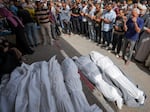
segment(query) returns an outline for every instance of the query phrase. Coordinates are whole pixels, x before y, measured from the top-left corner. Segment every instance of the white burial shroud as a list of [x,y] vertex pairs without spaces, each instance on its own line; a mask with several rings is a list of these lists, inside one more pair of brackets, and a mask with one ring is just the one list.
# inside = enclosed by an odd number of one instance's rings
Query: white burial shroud
[[90,56],[92,60],[105,74],[106,75],[108,75],[112,80],[116,80],[122,87],[124,87],[125,90],[126,88],[127,93],[139,101],[140,104],[144,104],[145,99],[144,94],[144,92],[137,88],[132,82],[127,79],[117,66],[113,64],[113,63],[108,57],[104,56],[101,54],[95,51],[92,51],[90,54]]
[[0,111],[3,112],[11,112],[15,110],[15,107],[14,107],[17,94],[17,90],[20,83],[26,73],[26,70],[24,69],[22,69],[19,67],[17,68],[12,72],[10,76],[10,79],[7,84],[6,82],[4,86],[3,84],[3,88],[1,88],[0,95]]
[[[15,108],[16,112],[27,112],[25,111],[34,112],[39,112],[43,111],[48,112],[46,111],[57,112],[54,98],[52,94],[50,82],[48,74],[48,66],[47,62],[43,61],[41,62],[37,62],[30,65],[24,64],[25,65],[21,65],[26,69],[27,73],[26,72],[25,76],[21,82],[18,88],[17,96],[16,99],[16,103]],[[23,105],[24,104],[26,105]]]
[[71,98],[73,104],[75,109],[75,112],[102,112],[102,110],[96,105],[95,104],[91,106],[89,104],[82,89],[82,85],[80,79],[80,75],[78,73],[78,69],[76,65],[71,58],[66,58],[62,63],[62,69],[65,81],[66,86]]
[[123,100],[115,88],[107,83],[102,79],[102,75],[96,65],[96,64],[93,63],[90,58],[85,56],[82,56],[77,59],[75,59],[75,62],[84,75],[92,82],[96,85],[96,86],[108,100],[113,101],[113,102],[116,101],[118,108],[121,109],[123,104]]
[[10,80],[8,82],[5,87],[2,88],[2,91],[0,91],[0,108],[2,112],[50,112],[57,112],[54,98],[52,94],[50,80],[48,74],[48,66],[47,62],[43,61],[44,62],[37,62],[30,65],[24,64],[24,62],[21,66],[21,67],[16,68],[11,74]]
[[50,77],[52,81],[52,88],[54,95],[57,107],[58,112],[75,112],[74,108],[69,95],[67,91],[66,87],[64,83],[64,80],[61,68],[58,62],[55,58],[56,57],[52,57],[49,64],[50,73]]

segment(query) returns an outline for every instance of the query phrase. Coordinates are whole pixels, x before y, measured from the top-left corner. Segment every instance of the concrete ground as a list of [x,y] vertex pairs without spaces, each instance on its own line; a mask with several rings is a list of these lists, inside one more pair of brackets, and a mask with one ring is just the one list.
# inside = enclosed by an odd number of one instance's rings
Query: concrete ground
[[[36,61],[49,60],[52,56],[56,55],[60,63],[66,56],[72,57],[75,56],[88,55],[92,50],[97,51],[107,56],[112,59],[112,60],[123,72],[127,74],[127,75],[133,83],[138,85],[138,87],[146,93],[147,97],[147,98],[144,105],[140,107],[136,108],[131,108],[124,105],[122,110],[119,110],[119,112],[150,112],[150,88],[149,84],[150,80],[150,71],[138,63],[132,62],[127,66],[124,65],[124,61],[120,59],[117,59],[114,54],[110,53],[96,45],[96,43],[89,41],[78,35],[76,35],[72,34],[71,36],[65,35],[62,34],[62,38],[58,39],[60,40],[55,41],[53,46],[48,45],[44,46],[41,45],[33,49],[35,50],[34,54],[24,56],[25,60],[26,58],[25,62],[30,64]],[[83,83],[83,86],[85,93],[88,98],[88,99],[91,104],[95,103],[100,106],[100,108],[104,109],[104,111],[106,111],[105,109],[99,101],[91,94],[90,95],[90,91]],[[109,103],[114,110],[115,112],[118,111],[115,106]]]

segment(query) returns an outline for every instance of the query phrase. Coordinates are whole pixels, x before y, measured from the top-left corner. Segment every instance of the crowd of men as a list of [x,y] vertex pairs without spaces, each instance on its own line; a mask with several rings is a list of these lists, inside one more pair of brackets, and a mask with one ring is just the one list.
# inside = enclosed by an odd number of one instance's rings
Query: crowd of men
[[[34,52],[31,47],[35,47],[40,44],[46,45],[48,44],[53,45],[53,41],[59,39],[61,33],[60,28],[61,27],[63,33],[68,35],[75,34],[79,35],[83,38],[85,38],[96,43],[110,52],[115,53],[117,58],[122,58],[125,60],[125,64],[128,64],[131,60],[134,53],[134,58],[138,61],[143,63],[150,68],[150,24],[149,20],[150,18],[149,13],[150,7],[150,1],[145,0],[137,1],[134,0],[130,5],[126,0],[117,1],[105,0],[83,0],[69,1],[71,0],[65,1],[54,1],[38,0],[34,2],[27,0],[22,0],[18,2],[10,1],[0,0],[0,17],[5,18],[9,26],[12,30],[16,36],[16,47],[24,54],[31,54]],[[38,29],[39,27],[42,36],[37,35]]]

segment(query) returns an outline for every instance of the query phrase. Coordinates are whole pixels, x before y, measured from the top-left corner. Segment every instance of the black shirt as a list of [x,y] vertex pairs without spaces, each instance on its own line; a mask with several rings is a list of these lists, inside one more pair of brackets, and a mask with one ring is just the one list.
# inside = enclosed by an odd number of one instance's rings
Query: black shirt
[[30,14],[27,10],[23,9],[19,9],[18,14],[18,16],[22,21],[24,25],[28,23],[30,23],[34,22],[34,21]]
[[77,6],[77,8],[72,8],[72,13],[74,14],[78,14],[79,16],[80,12],[80,10]]

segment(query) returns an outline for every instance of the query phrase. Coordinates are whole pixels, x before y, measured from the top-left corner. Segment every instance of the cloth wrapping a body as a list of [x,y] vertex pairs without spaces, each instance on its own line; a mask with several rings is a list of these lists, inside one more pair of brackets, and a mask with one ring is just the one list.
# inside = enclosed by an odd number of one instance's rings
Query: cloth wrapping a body
[[28,65],[24,63],[19,67],[16,68],[10,75],[10,79],[7,84],[3,83],[4,84],[0,86],[1,87],[0,96],[0,112],[57,112],[56,105],[55,101],[54,96],[51,89],[52,88],[51,84],[51,80],[49,77],[48,63],[44,61],[40,62],[36,62],[30,65]]
[[121,109],[123,104],[123,101],[121,97],[117,91],[114,87],[110,85],[102,79],[102,75],[96,65],[96,64],[93,63],[90,58],[85,56],[82,56],[78,58],[74,58],[75,62],[78,67],[82,72],[90,81],[96,85],[96,86],[103,94],[109,101],[113,101],[114,102],[116,101],[118,108]]
[[[90,54],[90,56],[93,62],[100,68],[102,72],[106,75],[115,83],[116,83],[121,90],[123,93],[124,91],[123,95],[124,95],[123,97],[125,101],[125,103],[129,106],[133,106],[130,104],[134,104],[132,105],[137,106],[139,104],[144,104],[145,99],[144,92],[139,89],[129,80],[127,78],[123,73],[124,72],[121,72],[119,68],[115,65],[113,63],[108,57],[104,56],[101,54],[95,51],[92,51]],[[135,98],[134,99],[134,101],[133,101],[131,97]],[[125,98],[124,96],[130,96]],[[138,100],[138,102],[135,101]]]
[[75,112],[74,108],[69,95],[66,88],[64,81],[64,79],[60,64],[58,62],[55,58],[55,56],[51,58],[49,65],[50,68],[49,68],[51,72],[50,74],[50,78],[52,81],[52,88],[54,95],[55,99],[58,112]]
[[40,112],[43,112],[41,111],[45,112],[52,111],[50,112],[55,112],[57,111],[56,107],[57,109],[56,105],[55,100],[54,96],[55,97],[51,88],[52,88],[53,85],[51,84],[52,80],[49,76],[51,73],[50,71],[49,73],[49,68],[48,64],[49,65],[47,62],[43,61],[42,61],[40,65],[41,79],[41,97],[40,110],[41,108]]
[[17,68],[12,72],[10,76],[10,79],[7,84],[6,82],[1,89],[0,94],[0,112],[15,112],[15,107],[14,107],[17,94],[17,90],[20,83],[26,73],[26,71],[23,67],[22,69],[18,67],[19,68]]
[[48,66],[47,62],[43,61],[44,62],[37,62],[30,65],[24,64],[21,65],[23,66],[27,73],[24,76],[24,77],[21,82],[18,88],[15,107],[15,111],[18,112],[27,112],[25,111],[34,112],[39,112],[43,111],[47,112],[50,111],[55,112],[57,111],[56,108],[54,97],[52,93],[51,88],[48,71]]
[[95,105],[90,106],[84,94],[82,89],[82,85],[80,79],[80,75],[78,73],[78,69],[76,65],[71,58],[66,58],[62,63],[62,65],[61,65],[65,81],[66,86],[71,98],[73,104],[75,109],[75,112],[102,112],[102,111],[98,106],[94,104]]

